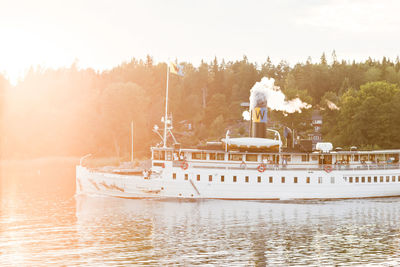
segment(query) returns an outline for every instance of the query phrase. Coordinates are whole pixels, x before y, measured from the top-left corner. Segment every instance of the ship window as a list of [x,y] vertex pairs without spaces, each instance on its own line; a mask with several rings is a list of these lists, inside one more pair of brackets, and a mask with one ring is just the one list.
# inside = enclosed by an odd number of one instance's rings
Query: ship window
[[394,176],[392,176],[392,182],[395,182],[396,181],[396,177]]
[[317,161],[318,160],[318,156],[314,155],[311,156],[312,161]]
[[293,183],[298,183],[298,177],[294,177],[293,179]]
[[305,154],[307,155],[302,155],[302,162],[308,162],[309,160],[309,154]]
[[246,154],[246,161],[257,161],[258,159],[257,160],[258,155],[254,154]]
[[155,155],[154,156],[155,159],[160,160],[165,160],[165,151],[154,151]]
[[[184,179],[187,180],[188,180],[188,174],[185,174]],[[198,176],[199,176],[199,175],[198,174]]]
[[249,181],[249,176],[245,176],[245,182],[248,183]]
[[359,161],[359,155],[354,155],[354,161]]
[[398,176],[398,182],[400,182],[400,176]]
[[171,151],[167,151],[166,156],[167,154],[167,159],[165,160],[171,161],[172,159],[172,152]]
[[331,179],[331,184],[334,184],[335,182],[335,177],[331,177],[330,181]]
[[201,158],[201,153],[192,153],[192,159],[196,160],[200,160]]
[[383,182],[384,178],[383,176],[380,176],[380,182]]
[[363,163],[364,162],[368,161],[368,155],[360,155],[360,159]]
[[153,159],[155,160],[159,160],[159,151],[155,151],[157,150],[153,151]]
[[[200,181],[200,174],[197,174],[197,181]],[[187,180],[187,176],[189,175],[185,174],[185,180]]]
[[361,177],[361,182],[364,183],[365,183],[365,177]]
[[309,185],[310,181],[310,177],[306,177],[306,183],[308,183]]
[[374,176],[374,183],[377,183],[377,176]]
[[281,177],[281,183],[285,183],[285,177]]
[[273,183],[273,177],[269,177],[269,183]]
[[210,153],[209,155],[209,159],[212,160],[216,160],[216,154],[214,153]]
[[265,161],[269,161],[270,159],[270,155],[267,155],[263,154],[262,156],[262,160]]
[[371,183],[371,177],[369,175],[368,179],[368,183]]
[[197,160],[206,160],[206,153],[200,152],[195,152],[193,153],[192,154],[192,159]]
[[349,183],[353,183],[353,177],[349,177]]
[[234,161],[242,161],[242,154],[229,154],[229,160]]
[[386,160],[385,157],[385,155],[383,154],[380,154],[376,155],[376,160],[379,164],[381,162],[382,163]]
[[258,176],[257,178],[257,182],[260,183],[261,183],[261,176]]
[[386,182],[389,182],[390,180],[390,176],[386,176]]
[[176,173],[173,173],[173,179],[176,179]]
[[224,160],[224,154],[222,153],[217,153],[217,160]]
[[321,184],[322,182],[322,177],[318,177],[318,183]]
[[212,175],[209,175],[209,180],[211,183],[212,179]]
[[359,177],[355,177],[355,183],[359,183]]
[[233,182],[237,182],[237,176],[233,176]]
[[221,182],[224,182],[224,175],[221,175]]

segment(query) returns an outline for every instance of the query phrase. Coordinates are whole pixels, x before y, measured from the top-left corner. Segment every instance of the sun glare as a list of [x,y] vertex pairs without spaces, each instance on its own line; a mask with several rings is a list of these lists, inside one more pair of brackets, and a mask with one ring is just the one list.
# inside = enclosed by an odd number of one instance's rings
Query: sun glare
[[9,28],[7,29],[0,29],[0,33],[4,41],[2,43],[2,48],[0,51],[0,72],[4,74],[9,80],[11,84],[16,85],[20,79],[22,79],[29,68],[38,66],[54,68],[70,65],[73,61],[74,57],[69,55],[64,46],[59,45],[51,36],[46,36],[37,34],[16,28]]

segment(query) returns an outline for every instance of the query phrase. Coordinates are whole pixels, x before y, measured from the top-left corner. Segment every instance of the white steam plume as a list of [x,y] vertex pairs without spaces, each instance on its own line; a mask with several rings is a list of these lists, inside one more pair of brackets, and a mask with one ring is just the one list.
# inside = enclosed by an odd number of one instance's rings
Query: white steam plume
[[307,109],[312,107],[311,105],[301,101],[299,98],[297,98],[287,101],[285,99],[286,97],[280,89],[279,87],[274,85],[275,80],[272,78],[263,77],[260,82],[256,82],[254,86],[250,89],[250,110],[251,110],[258,105],[265,106],[265,102],[267,104],[268,108],[279,111],[283,111],[287,113],[301,112],[301,109]]
[[242,116],[244,120],[249,121],[250,121],[250,112],[248,110],[244,110],[246,111],[243,111]]
[[330,110],[339,110],[339,107],[336,107],[338,106],[331,101],[330,100],[326,100],[327,105]]

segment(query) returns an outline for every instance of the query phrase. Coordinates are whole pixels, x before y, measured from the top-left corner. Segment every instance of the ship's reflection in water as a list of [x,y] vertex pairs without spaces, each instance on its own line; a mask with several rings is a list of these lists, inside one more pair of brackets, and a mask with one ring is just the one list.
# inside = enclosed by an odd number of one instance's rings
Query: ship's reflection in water
[[76,210],[78,243],[81,248],[81,257],[88,259],[89,263],[102,264],[106,263],[117,264],[138,263],[160,265],[181,264],[185,265],[200,264],[229,265],[233,263],[240,265],[324,265],[381,263],[396,264],[400,263],[400,221],[400,199],[395,198],[374,200],[354,200],[323,202],[297,202],[287,203],[244,201],[223,201],[213,200],[192,202],[182,201],[158,201],[89,197],[78,197]]

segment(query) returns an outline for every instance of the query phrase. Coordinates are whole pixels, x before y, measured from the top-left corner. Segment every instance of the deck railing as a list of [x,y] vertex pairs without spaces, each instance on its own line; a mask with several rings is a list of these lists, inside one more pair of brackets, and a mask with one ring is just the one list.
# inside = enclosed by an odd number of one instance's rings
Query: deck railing
[[292,163],[284,164],[266,164],[258,162],[243,162],[239,163],[222,161],[217,162],[215,161],[181,161],[177,160],[173,162],[173,167],[184,167],[184,162],[188,163],[187,168],[211,168],[233,170],[255,170],[261,165],[265,166],[265,171],[272,170],[307,170],[311,171],[320,170],[324,170],[328,172],[334,171],[345,170],[349,171],[368,170],[381,170],[400,169],[400,163],[387,163],[355,164],[290,164]]

